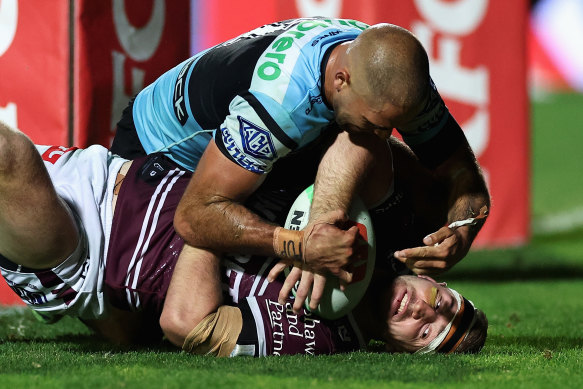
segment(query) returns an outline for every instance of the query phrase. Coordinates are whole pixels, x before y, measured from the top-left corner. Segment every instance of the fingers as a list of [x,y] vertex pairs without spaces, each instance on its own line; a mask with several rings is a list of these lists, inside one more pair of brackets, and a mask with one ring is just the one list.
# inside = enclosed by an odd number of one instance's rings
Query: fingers
[[312,291],[309,306],[311,311],[317,309],[323,295],[326,282],[326,277],[319,274],[314,275]]
[[453,255],[451,255],[448,244],[446,243],[437,246],[425,246],[402,250],[395,252],[394,257],[398,260],[406,265],[412,271],[419,275],[436,275],[442,273],[448,269],[459,260]]
[[352,282],[353,274],[350,272],[342,268],[332,274],[339,278],[340,283],[346,285]]
[[314,274],[309,271],[302,271],[300,283],[296,292],[295,300],[293,306],[293,310],[295,314],[300,314],[313,283],[314,279]]
[[353,274],[352,273],[345,270],[341,270],[341,272],[337,275],[339,279],[339,286],[341,291],[344,291],[347,285],[351,283],[353,278]]
[[453,230],[446,226],[441,228],[436,232],[430,234],[423,238],[423,242],[425,245],[430,246],[438,245],[454,234]]
[[445,261],[431,261],[407,260],[405,264],[413,272],[418,275],[432,275],[430,276],[438,275],[446,271],[449,267]]
[[280,261],[275,265],[273,267],[267,277],[268,282],[273,282],[278,276],[288,265],[285,261]]
[[296,283],[302,275],[302,270],[297,267],[293,267],[292,269],[286,278],[278,296],[278,302],[283,305],[285,305],[286,301],[289,296],[292,289]]

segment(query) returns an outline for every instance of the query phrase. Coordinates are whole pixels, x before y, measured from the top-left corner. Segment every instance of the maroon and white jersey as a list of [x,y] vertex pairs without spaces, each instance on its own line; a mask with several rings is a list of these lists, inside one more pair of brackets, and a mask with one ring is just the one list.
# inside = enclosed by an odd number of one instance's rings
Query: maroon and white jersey
[[184,243],[174,230],[173,221],[176,208],[189,181],[191,174],[160,153],[135,159],[125,176],[118,195],[110,236],[105,277],[105,289],[112,304],[120,309],[134,311],[144,311],[156,320],[160,317],[165,297],[175,266]]
[[259,297],[248,297],[238,303],[243,319],[243,328],[231,356],[258,356],[303,354],[310,355],[330,354],[354,351],[365,347],[365,343],[352,314],[346,316],[336,320],[323,320],[305,309],[298,315],[292,311],[293,298],[289,298],[285,305],[277,303],[277,296],[263,296]]
[[299,316],[292,311],[293,297],[289,297],[285,306],[278,303],[278,295],[283,283],[281,278],[270,283],[265,278],[273,266],[278,262],[277,258],[253,256],[227,256],[223,261],[226,271],[229,295],[241,310],[243,321],[243,327],[236,346],[230,356],[257,356],[302,354],[315,355],[354,351],[365,347],[365,343],[352,314],[336,320],[323,320],[305,309]]
[[105,260],[112,217],[112,206],[113,190],[117,173],[126,160],[114,156],[101,146],[92,146],[86,149],[68,148],[57,146],[35,146],[44,162],[57,193],[64,201],[74,216],[79,230],[80,241],[74,253],[59,265],[51,269],[36,270],[23,267],[1,256],[0,266],[4,277],[9,285],[22,299],[26,304],[37,312],[47,321],[54,321],[66,314],[84,319],[98,319],[107,314],[107,303],[103,290],[103,281],[105,270]]

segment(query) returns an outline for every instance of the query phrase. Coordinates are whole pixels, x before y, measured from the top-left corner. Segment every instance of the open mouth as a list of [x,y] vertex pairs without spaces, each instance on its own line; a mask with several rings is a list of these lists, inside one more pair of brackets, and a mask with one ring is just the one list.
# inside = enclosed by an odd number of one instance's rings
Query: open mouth
[[394,312],[393,316],[395,316],[399,315],[406,310],[409,300],[409,294],[406,289],[402,294],[399,299],[398,297],[396,300],[393,304],[393,312]]
[[409,294],[407,293],[406,292],[402,299],[400,303],[400,305],[397,311],[397,314],[400,314],[405,308],[409,299]]

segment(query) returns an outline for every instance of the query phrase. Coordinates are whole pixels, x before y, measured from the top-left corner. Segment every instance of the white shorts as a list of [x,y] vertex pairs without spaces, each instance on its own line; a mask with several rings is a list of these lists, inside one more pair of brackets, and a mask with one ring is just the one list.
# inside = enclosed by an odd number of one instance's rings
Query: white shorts
[[65,201],[75,218],[81,238],[75,251],[62,263],[51,269],[38,270],[24,268],[0,256],[0,269],[9,286],[21,297],[23,301],[48,321],[53,321],[63,315],[75,316],[84,319],[99,319],[107,313],[107,305],[104,297],[103,286],[106,252],[108,245],[112,219],[112,206],[113,190],[117,173],[126,160],[113,155],[102,146],[92,146],[86,149],[67,148],[54,146],[36,146],[42,157],[58,195]]

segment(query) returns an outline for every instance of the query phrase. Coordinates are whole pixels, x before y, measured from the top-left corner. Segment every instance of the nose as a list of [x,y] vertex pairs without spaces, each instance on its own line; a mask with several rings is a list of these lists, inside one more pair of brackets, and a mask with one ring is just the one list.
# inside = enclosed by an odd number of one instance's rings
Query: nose
[[435,317],[436,313],[433,307],[421,299],[419,299],[414,303],[412,311],[412,317],[417,320],[418,319],[424,319],[432,322]]

